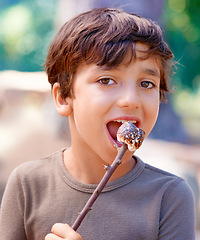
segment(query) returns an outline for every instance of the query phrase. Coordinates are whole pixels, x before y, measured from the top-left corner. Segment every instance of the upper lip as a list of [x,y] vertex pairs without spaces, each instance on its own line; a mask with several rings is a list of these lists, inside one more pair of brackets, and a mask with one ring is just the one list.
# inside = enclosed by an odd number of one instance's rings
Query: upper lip
[[122,123],[126,121],[129,121],[135,124],[134,125],[139,128],[141,124],[141,122],[139,118],[138,117],[130,116],[122,116],[118,117],[117,117],[113,119],[112,119],[106,123],[108,124],[108,122],[117,121],[122,122]]

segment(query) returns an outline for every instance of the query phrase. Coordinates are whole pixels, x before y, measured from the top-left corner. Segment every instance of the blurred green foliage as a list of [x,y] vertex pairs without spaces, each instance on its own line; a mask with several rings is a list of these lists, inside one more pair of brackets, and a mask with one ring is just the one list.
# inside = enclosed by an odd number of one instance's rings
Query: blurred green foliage
[[196,142],[200,142],[200,124],[199,126],[200,118],[200,0],[167,0],[167,5],[164,14],[164,20],[166,28],[166,33],[168,42],[175,56],[175,60],[177,61],[177,69],[173,77],[173,81],[175,88],[175,94],[171,95],[174,110],[181,116],[186,131]]
[[166,8],[164,12],[164,17],[165,24],[167,28],[167,35],[169,44],[175,56],[175,60],[178,61],[176,74],[174,76],[178,88],[190,88],[193,92],[197,92],[200,85],[200,0],[167,0],[167,4]]
[[42,66],[44,62],[49,42],[52,37],[53,31],[53,27],[56,10],[56,0],[36,0],[32,1],[28,0],[21,0],[14,4],[4,3],[0,2],[0,21],[1,25],[0,30],[0,70],[5,70],[34,71],[38,71],[42,70]]
[[[0,1],[0,21],[1,25],[0,30],[0,70],[6,70],[10,69],[22,71],[40,71],[44,62],[48,46],[54,32],[54,25],[57,7],[57,0],[8,0],[7,3]],[[166,5],[164,9],[164,23],[166,30],[167,40],[174,53],[176,61],[180,63],[176,74],[174,77],[179,87],[188,87],[193,90],[200,86],[200,69],[199,65],[200,61],[200,0],[166,0]]]

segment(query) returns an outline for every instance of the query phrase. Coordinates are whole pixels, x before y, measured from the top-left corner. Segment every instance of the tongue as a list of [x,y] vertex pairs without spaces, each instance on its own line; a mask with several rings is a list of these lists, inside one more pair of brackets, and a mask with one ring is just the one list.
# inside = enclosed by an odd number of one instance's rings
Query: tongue
[[118,129],[121,125],[121,123],[112,121],[113,122],[109,122],[107,125],[108,130],[111,136],[114,140],[117,140],[117,133]]

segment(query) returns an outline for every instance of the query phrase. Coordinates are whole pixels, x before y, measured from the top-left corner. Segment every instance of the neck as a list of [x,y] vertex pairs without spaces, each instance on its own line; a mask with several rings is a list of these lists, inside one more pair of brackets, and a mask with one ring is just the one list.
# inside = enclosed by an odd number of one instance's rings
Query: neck
[[[80,149],[76,151],[71,147],[64,152],[64,162],[65,166],[68,171],[72,176],[73,177],[79,181],[88,184],[98,184],[102,178],[106,171],[104,167],[104,166],[108,166],[107,165],[103,160],[98,158],[95,156],[90,152],[88,154],[82,153]],[[122,164],[120,164],[111,177],[109,181],[112,181],[123,176],[133,169],[135,165],[136,164],[135,159],[130,156],[130,152],[126,152],[128,153],[125,153],[124,158],[129,159],[124,162],[122,160]]]

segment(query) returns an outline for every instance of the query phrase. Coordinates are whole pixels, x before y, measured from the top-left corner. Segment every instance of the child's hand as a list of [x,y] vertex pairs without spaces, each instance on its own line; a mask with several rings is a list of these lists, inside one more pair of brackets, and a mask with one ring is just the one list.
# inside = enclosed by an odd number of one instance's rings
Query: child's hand
[[47,234],[44,240],[83,240],[81,236],[71,228],[68,224],[57,223],[55,224],[54,224],[51,231],[53,232],[48,234]]

